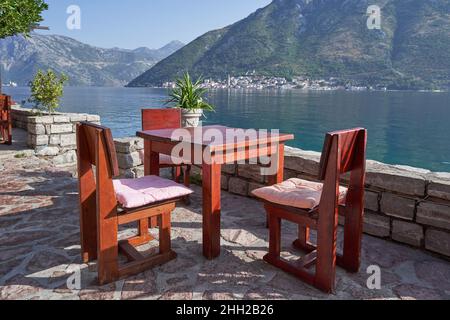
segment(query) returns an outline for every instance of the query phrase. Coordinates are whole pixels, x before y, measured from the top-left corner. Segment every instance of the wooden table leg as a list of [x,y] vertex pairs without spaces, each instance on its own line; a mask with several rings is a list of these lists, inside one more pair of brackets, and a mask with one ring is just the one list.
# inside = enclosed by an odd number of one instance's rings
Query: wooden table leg
[[277,161],[276,165],[277,167],[277,173],[268,177],[268,185],[273,185],[281,183],[284,181],[284,148],[285,148],[284,144],[280,143],[277,148],[278,148],[277,156],[275,161]]
[[173,172],[174,180],[175,182],[180,183],[181,179],[182,172],[182,168],[181,166],[177,166],[173,168]]
[[160,175],[160,171],[159,154],[154,152],[152,152],[152,145],[151,141],[147,140],[145,140],[144,145],[144,172],[145,176],[152,175],[158,176]]
[[[151,175],[158,176],[160,175],[160,171],[159,154],[152,151],[152,143],[148,140],[144,140],[144,175],[147,176]],[[150,220],[149,227],[154,228],[158,226],[158,221],[157,216],[149,219]],[[146,234],[142,235],[140,236],[148,236]],[[142,221],[140,225],[144,224]]]
[[206,258],[212,260],[220,255],[220,222],[221,200],[221,164],[203,164],[202,168],[203,174],[203,253]]
[[9,111],[7,116],[8,124],[7,133],[8,131],[8,140],[7,145],[12,145],[12,126],[11,111]]
[[[284,181],[284,154],[285,144],[281,143],[277,146],[278,150],[276,159],[277,173],[274,175],[270,175],[268,178],[268,184],[269,186],[281,183]],[[266,226],[268,229],[269,225],[269,219],[267,215],[266,222]]]

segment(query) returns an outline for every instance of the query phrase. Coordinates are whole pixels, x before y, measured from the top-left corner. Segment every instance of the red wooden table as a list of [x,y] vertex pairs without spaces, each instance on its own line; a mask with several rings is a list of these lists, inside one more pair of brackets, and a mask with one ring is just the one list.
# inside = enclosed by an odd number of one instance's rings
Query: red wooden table
[[[220,222],[221,200],[221,167],[225,164],[233,164],[239,161],[243,161],[264,156],[269,156],[276,161],[275,174],[269,176],[269,184],[282,183],[284,174],[284,145],[286,141],[295,139],[292,134],[274,134],[257,131],[249,135],[245,129],[228,128],[223,126],[206,126],[201,128],[169,129],[136,132],[137,136],[144,139],[145,147],[145,157],[144,161],[145,175],[159,175],[159,154],[172,155],[172,151],[182,142],[185,147],[191,150],[190,155],[181,151],[180,155],[186,160],[190,160],[191,163],[201,165],[203,174],[203,253],[206,258],[213,259],[220,255]],[[199,156],[199,151],[206,156],[207,162],[203,156]],[[223,140],[216,138],[222,133]],[[230,138],[229,132],[234,132]]]

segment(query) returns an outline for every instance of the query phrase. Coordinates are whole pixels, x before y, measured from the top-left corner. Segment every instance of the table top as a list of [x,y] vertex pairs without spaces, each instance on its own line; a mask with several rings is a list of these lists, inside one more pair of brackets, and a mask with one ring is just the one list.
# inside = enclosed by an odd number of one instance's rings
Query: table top
[[263,130],[232,128],[224,126],[216,125],[214,126],[206,126],[195,128],[169,129],[142,131],[137,132],[137,136],[144,139],[154,141],[175,143],[188,142],[192,144],[210,148],[211,151],[222,151],[230,149],[243,148],[278,143],[282,143],[294,139],[294,135],[290,134],[274,133],[270,131]]

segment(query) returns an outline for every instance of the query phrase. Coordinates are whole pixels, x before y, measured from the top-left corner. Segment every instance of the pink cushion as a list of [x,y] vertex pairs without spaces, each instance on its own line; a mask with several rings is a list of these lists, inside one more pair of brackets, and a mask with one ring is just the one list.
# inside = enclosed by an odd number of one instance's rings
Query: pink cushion
[[[320,203],[321,196],[322,194],[323,184],[294,178],[280,184],[255,190],[251,193],[257,197],[272,203],[303,209],[315,209]],[[340,203],[345,203],[345,200],[348,188],[340,187]]]
[[[177,165],[184,165],[191,164],[188,162],[178,158],[174,158],[176,159],[176,164],[175,162],[170,155],[160,154],[160,165],[170,165],[168,166]],[[144,160],[144,150],[140,150],[139,153],[140,158],[143,163]]]
[[186,187],[170,180],[154,176],[147,176],[139,179],[122,179],[113,181],[117,199],[122,206],[129,209],[135,208],[152,204],[158,202],[174,199],[186,196],[194,192]]

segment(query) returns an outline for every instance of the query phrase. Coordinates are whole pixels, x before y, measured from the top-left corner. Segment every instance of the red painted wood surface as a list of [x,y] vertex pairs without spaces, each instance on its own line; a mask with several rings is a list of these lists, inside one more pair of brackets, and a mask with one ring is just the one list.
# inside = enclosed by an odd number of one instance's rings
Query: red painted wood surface
[[[175,129],[181,128],[181,109],[166,108],[162,109],[141,109],[142,130]],[[182,169],[183,165],[161,164],[159,162],[158,153],[154,153],[150,154],[144,154],[144,158],[151,159],[143,163],[152,163],[151,168],[144,165],[144,171],[145,175],[160,175],[160,169],[165,168],[172,168],[173,181],[174,180],[179,183],[181,179]],[[188,188],[190,185],[190,178],[186,177],[189,172],[190,175],[190,167],[188,164],[184,170],[185,174],[184,183]],[[150,222],[150,227],[153,228],[158,225],[158,220],[154,217]],[[147,145],[144,151],[146,150],[150,150]]]
[[172,109],[167,108],[165,109],[142,109],[142,130],[172,129],[181,128],[181,110],[172,108]]
[[[197,136],[200,136],[200,140],[192,141],[191,144],[209,148],[211,152],[226,151],[232,151],[237,153],[239,149],[251,147],[258,148],[265,144],[276,144],[285,142],[294,139],[294,135],[290,134],[273,134],[269,133],[265,134],[262,132],[258,131],[255,137],[251,137],[245,133],[246,129],[231,128],[223,126],[207,126],[196,128],[183,128],[182,134],[174,138],[174,129],[169,129],[142,131],[137,133],[137,136],[146,139],[167,143],[167,142],[178,143],[194,137],[194,132],[197,131]],[[225,137],[227,136],[226,131],[229,130],[234,130],[237,134],[234,141],[219,141],[206,139],[204,133],[209,130],[213,130]]]
[[[141,109],[142,117],[142,130],[145,131],[149,130],[172,129],[176,129],[181,128],[181,109],[172,109],[166,108],[164,109]],[[184,183],[188,188],[190,185],[190,178],[188,175],[191,169],[190,165],[184,165],[186,164],[179,165],[163,164],[159,164],[159,168],[173,168],[173,177],[176,182],[180,182],[181,177],[182,173],[182,167],[184,167]]]
[[11,145],[12,143],[12,128],[11,109],[12,101],[10,96],[4,95],[0,95],[0,143]]
[[[249,160],[261,155],[276,155],[278,165],[276,174],[270,178],[271,183],[282,181],[284,170],[284,142],[294,139],[294,135],[286,134],[272,135],[258,134],[253,137],[246,136],[244,129],[229,128],[222,126],[207,126],[199,128],[185,128],[181,136],[175,138],[174,129],[152,130],[137,132],[137,135],[145,140],[145,171],[146,175],[156,173],[159,166],[156,153],[171,155],[173,149],[182,141],[190,141],[189,145],[192,151],[198,150],[205,151],[211,162],[206,163],[201,156],[203,178],[203,253],[206,258],[213,259],[220,255],[220,214],[221,206],[220,202],[221,190],[221,166],[225,164],[233,164],[239,160]],[[226,129],[231,129],[238,133],[233,141],[219,141],[205,138],[204,133],[208,130],[214,130],[226,138]],[[191,152],[190,162],[195,164],[195,152]],[[193,139],[195,132],[200,139]]]
[[[172,199],[163,203],[158,203],[131,210],[121,209],[116,197],[113,184],[113,178],[119,174],[116,153],[110,129],[86,122],[77,125],[78,173],[79,177],[80,223],[82,254],[82,260],[86,263],[97,259],[98,280],[101,285],[115,281],[123,277],[142,272],[147,269],[174,259],[177,255],[171,250],[170,241],[170,214],[175,208],[175,202],[181,199]],[[148,234],[148,222],[149,218],[156,218],[160,220],[160,254],[150,257],[143,257],[134,247],[155,239]],[[120,224],[138,223],[139,236],[118,242],[118,229]],[[129,259],[127,264],[119,265],[119,250]],[[95,174],[92,167],[95,166]]]
[[[265,207],[269,216],[270,240],[270,248],[264,260],[300,278],[306,282],[328,293],[333,292],[335,287],[336,264],[351,272],[358,272],[361,264],[361,245],[363,226],[365,171],[367,133],[365,129],[358,128],[356,129],[333,132],[326,135],[321,161],[319,176],[324,183],[321,201],[319,206],[311,210],[305,210],[272,204],[266,202]],[[295,263],[288,262],[282,259],[279,253],[279,248],[281,244],[280,229],[280,223],[283,219],[299,224],[299,234],[294,246],[306,252],[306,256]],[[341,176],[350,171],[350,183],[345,205],[344,246],[343,255],[337,254],[336,250],[339,207],[339,184]],[[317,244],[315,245],[310,242],[310,229],[317,229]],[[315,264],[315,272],[308,270]]]

